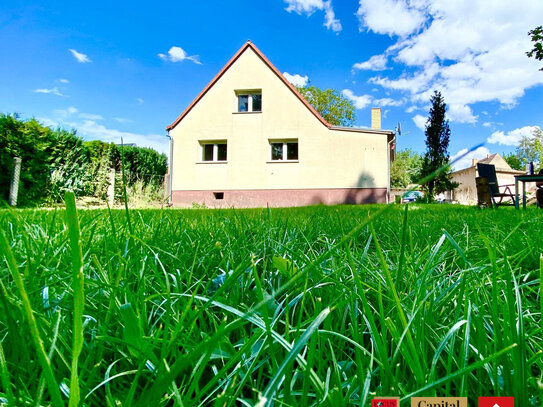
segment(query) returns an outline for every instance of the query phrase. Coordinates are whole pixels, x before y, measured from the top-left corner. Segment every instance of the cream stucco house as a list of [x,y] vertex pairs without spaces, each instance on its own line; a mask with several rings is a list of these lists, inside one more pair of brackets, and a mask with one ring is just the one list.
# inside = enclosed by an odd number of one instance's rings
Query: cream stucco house
[[229,207],[295,206],[321,203],[328,204],[386,202],[388,198],[390,165],[393,155],[394,132],[380,129],[380,109],[372,109],[372,129],[335,127],[327,123],[256,47],[249,40],[232,58],[173,123],[167,127],[171,141],[171,163],[170,167],[171,201],[175,206],[189,206],[196,203],[212,207]]
[[[479,160],[473,159],[470,167],[459,170],[452,173],[452,180],[459,183],[458,187],[454,189],[452,199],[462,204],[467,204],[472,205],[477,203],[476,176],[478,178],[477,163],[490,164],[495,165],[497,181],[500,186],[507,185],[515,185],[515,175],[521,175],[525,172],[512,169],[504,158],[500,155],[496,153],[487,156],[487,157]],[[514,193],[514,187],[510,189]]]

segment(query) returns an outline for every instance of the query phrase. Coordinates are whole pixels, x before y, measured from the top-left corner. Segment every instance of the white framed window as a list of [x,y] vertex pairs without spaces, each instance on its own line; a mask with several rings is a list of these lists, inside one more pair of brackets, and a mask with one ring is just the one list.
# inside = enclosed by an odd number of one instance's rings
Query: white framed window
[[237,101],[237,113],[256,112],[262,112],[262,94],[261,90],[253,90],[251,91],[236,91]]
[[201,150],[201,162],[227,162],[227,143],[225,139],[221,141],[215,141],[211,142],[203,141],[200,142]]
[[298,161],[298,139],[290,139],[288,140],[269,140],[270,144],[270,157],[271,161]]

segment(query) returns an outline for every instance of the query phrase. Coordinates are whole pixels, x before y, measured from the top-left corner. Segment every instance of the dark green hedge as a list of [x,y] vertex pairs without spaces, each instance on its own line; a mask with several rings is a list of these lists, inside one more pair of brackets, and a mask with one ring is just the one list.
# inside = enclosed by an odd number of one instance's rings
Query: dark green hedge
[[84,142],[74,130],[52,129],[41,124],[34,119],[22,120],[15,114],[10,115],[0,114],[0,200],[8,200],[13,167],[13,157],[20,157],[22,161],[18,203],[22,206],[29,206],[57,202],[61,200],[66,190],[71,190],[78,196],[93,196],[104,198],[107,190],[109,167],[121,172],[121,154],[124,154],[124,166],[128,186],[139,180],[146,185],[150,184],[159,185],[167,171],[167,157],[152,149],[130,146],[120,146],[100,141]]

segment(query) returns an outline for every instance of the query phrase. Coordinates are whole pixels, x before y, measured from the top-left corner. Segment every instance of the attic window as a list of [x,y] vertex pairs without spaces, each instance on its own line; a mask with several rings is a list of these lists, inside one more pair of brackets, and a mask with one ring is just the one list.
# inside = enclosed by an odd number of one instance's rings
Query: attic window
[[257,91],[236,91],[237,98],[238,104],[237,103],[238,108],[237,111],[241,113],[248,112],[262,112],[262,95],[260,90]]

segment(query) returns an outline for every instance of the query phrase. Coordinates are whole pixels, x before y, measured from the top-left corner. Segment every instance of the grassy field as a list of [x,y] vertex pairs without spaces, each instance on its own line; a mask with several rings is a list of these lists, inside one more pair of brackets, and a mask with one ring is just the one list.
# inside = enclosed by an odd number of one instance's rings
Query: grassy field
[[467,396],[475,406],[478,396],[515,396],[515,406],[542,406],[542,338],[543,210],[489,210],[443,205],[317,207],[263,210],[214,210],[78,211],[68,204],[68,210],[0,211],[0,291],[0,398],[14,406],[67,405],[106,406],[242,406],[369,405],[372,396],[402,396],[402,406],[408,406],[410,396]]

